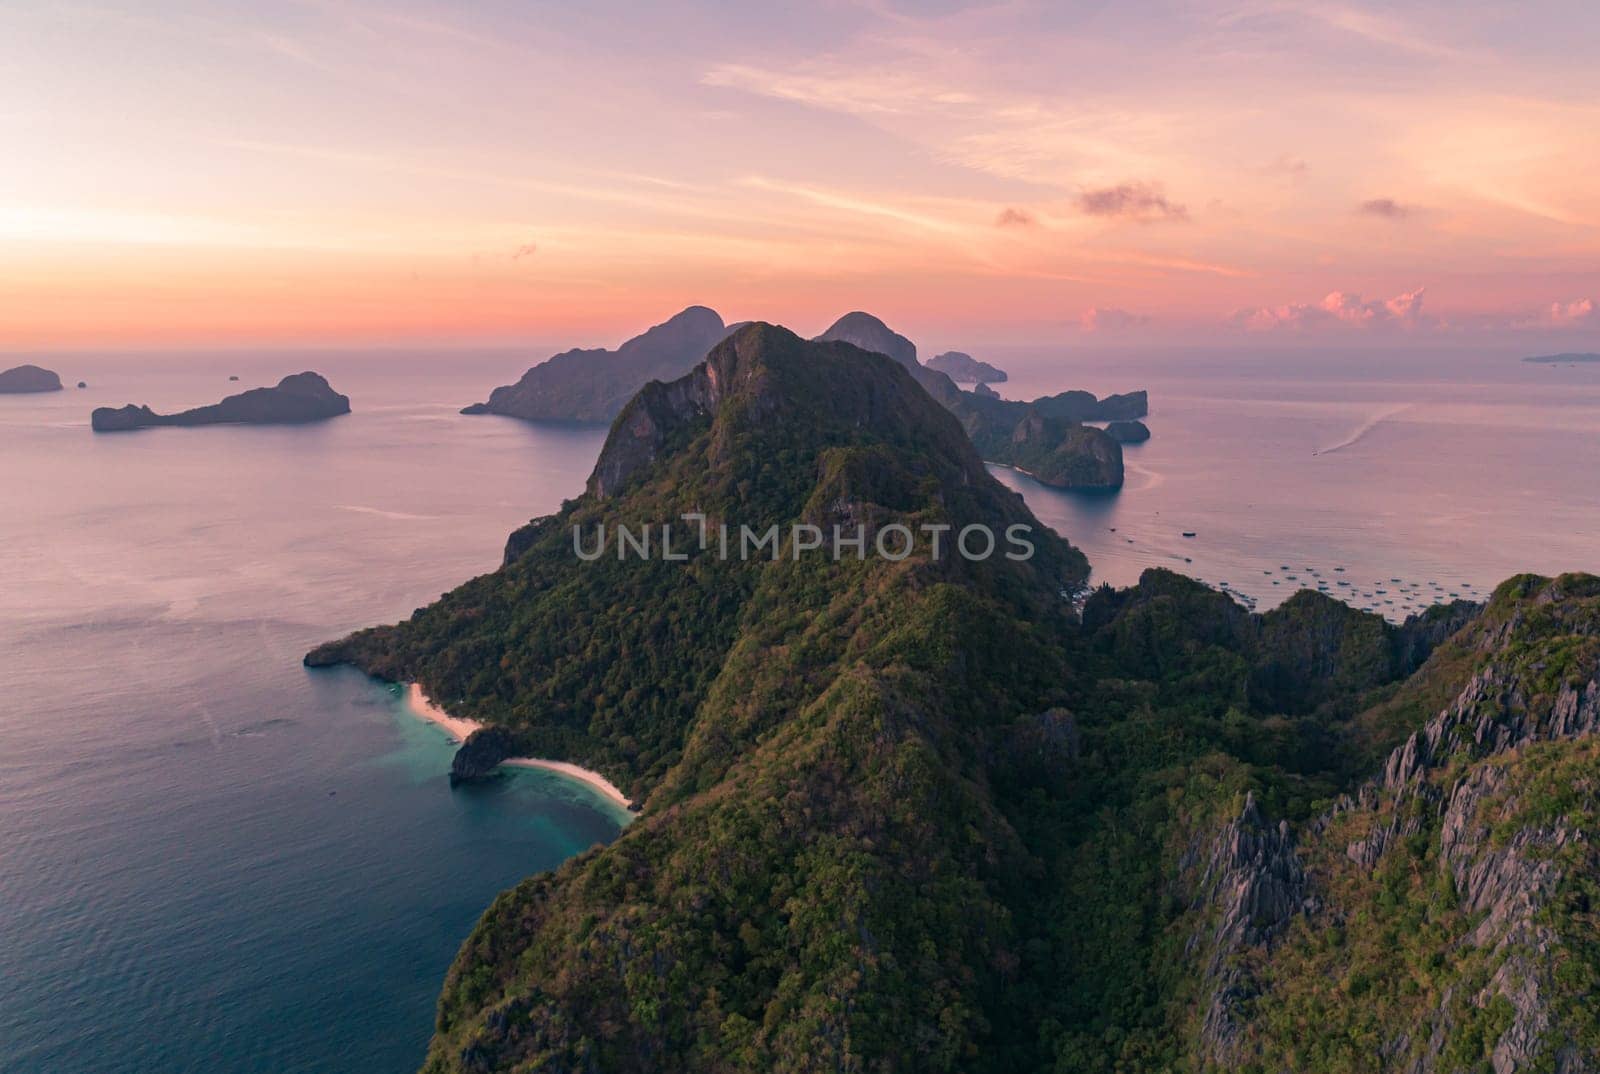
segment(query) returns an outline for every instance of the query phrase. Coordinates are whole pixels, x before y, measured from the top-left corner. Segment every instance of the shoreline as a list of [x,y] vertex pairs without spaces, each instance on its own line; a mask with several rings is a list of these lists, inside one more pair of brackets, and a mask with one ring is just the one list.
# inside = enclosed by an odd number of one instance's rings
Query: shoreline
[[[553,772],[585,784],[611,802],[634,816],[633,803],[615,785],[598,773],[570,762],[538,758],[516,757],[503,760],[501,764],[514,767],[535,768]],[[405,690],[405,705],[414,715],[446,731],[458,744],[483,725],[479,721],[452,715],[432,701],[417,683],[407,683]]]

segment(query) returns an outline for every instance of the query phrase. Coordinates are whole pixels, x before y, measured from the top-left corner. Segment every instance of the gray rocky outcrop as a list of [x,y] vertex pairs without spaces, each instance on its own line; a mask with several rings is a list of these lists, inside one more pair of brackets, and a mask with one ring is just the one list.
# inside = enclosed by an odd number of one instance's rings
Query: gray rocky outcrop
[[515,736],[504,728],[489,726],[473,731],[458,749],[452,762],[450,780],[452,785],[480,780],[490,776],[502,762],[517,754],[517,742]]
[[1201,1037],[1202,1054],[1211,1062],[1233,1067],[1240,1057],[1244,1005],[1259,993],[1258,983],[1238,958],[1246,949],[1270,945],[1296,915],[1314,909],[1288,821],[1269,824],[1261,815],[1253,794],[1248,794],[1240,815],[1223,828],[1209,843],[1192,908],[1203,913],[1210,926],[1190,937],[1187,954],[1205,958],[1206,995]]

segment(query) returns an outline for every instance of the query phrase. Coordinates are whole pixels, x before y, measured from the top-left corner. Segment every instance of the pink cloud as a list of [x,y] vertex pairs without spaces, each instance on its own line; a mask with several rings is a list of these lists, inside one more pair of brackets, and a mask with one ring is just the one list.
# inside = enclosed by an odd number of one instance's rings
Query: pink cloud
[[1311,331],[1329,327],[1350,326],[1365,328],[1394,327],[1410,328],[1423,323],[1423,287],[1387,299],[1365,300],[1358,294],[1339,291],[1330,292],[1318,303],[1294,303],[1271,307],[1259,307],[1240,310],[1233,315],[1233,322],[1251,331],[1270,331],[1274,330]]
[[1528,326],[1541,327],[1578,327],[1592,325],[1600,325],[1600,307],[1593,299],[1586,298],[1563,302],[1557,301],[1522,323]]
[[1088,332],[1124,330],[1143,326],[1149,323],[1150,317],[1133,313],[1122,309],[1091,307],[1080,316],[1080,324],[1083,330]]

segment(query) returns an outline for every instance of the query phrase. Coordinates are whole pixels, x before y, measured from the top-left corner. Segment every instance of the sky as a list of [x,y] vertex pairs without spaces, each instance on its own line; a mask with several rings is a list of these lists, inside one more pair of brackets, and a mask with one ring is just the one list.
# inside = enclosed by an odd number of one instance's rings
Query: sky
[[1207,3],[824,3],[285,0],[4,1],[0,19],[0,349],[429,343],[611,344],[691,303],[818,332],[843,311],[868,308],[914,338],[1024,343],[1165,341],[1468,344],[1600,348],[1600,3],[1574,0],[1368,4],[1283,0]]

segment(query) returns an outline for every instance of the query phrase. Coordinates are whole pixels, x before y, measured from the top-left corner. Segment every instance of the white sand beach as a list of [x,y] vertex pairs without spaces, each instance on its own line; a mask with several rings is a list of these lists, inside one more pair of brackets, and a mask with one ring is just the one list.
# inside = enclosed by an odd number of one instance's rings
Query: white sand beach
[[[518,767],[538,768],[558,773],[586,784],[625,810],[632,808],[632,802],[616,786],[599,774],[572,763],[538,758],[508,758],[503,764]],[[482,725],[478,721],[451,715],[429,699],[418,683],[412,683],[407,686],[406,699],[408,707],[415,715],[442,728],[459,743]]]

